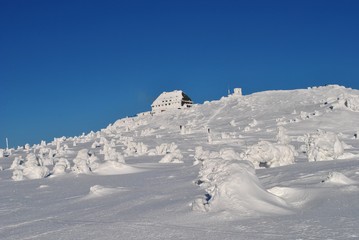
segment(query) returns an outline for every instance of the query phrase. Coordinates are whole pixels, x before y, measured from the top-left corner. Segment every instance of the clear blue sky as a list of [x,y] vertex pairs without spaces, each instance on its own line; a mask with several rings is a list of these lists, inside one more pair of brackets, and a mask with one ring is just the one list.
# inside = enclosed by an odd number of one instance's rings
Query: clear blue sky
[[0,147],[5,147],[5,135],[9,138],[11,146],[39,143],[42,139],[49,141],[55,137],[79,135],[83,132],[96,131],[123,117],[150,110],[150,104],[161,92],[182,89],[197,103],[218,98],[226,94],[228,87],[242,87],[244,94],[271,89],[294,89],[335,83],[353,88],[359,89],[359,1],[353,0],[332,1],[328,0],[242,1],[188,1],[88,0],[79,1],[75,0],[0,0]]

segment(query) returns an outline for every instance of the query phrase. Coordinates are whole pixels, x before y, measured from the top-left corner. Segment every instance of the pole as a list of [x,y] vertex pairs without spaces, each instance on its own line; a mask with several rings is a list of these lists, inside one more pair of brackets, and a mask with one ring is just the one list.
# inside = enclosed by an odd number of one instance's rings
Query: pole
[[6,136],[6,150],[10,149],[8,147],[8,138]]

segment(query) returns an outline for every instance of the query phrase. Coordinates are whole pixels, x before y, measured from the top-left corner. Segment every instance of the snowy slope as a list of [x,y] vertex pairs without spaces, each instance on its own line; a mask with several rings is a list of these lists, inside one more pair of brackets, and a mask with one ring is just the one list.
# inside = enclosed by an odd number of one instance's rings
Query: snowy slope
[[52,142],[12,150],[11,157],[0,157],[0,166],[4,169],[0,173],[0,239],[219,239],[359,239],[359,208],[356,203],[359,196],[359,91],[337,86],[328,86],[316,88],[287,91],[268,91],[245,96],[230,96],[186,109],[169,111],[154,115],[146,114],[132,118],[120,119],[103,130],[76,137],[56,139]]

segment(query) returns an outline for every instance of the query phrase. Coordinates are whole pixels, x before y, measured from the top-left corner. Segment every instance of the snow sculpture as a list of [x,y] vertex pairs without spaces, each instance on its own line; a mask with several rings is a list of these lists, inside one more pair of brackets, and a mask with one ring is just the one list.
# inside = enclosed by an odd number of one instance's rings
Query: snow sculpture
[[244,159],[251,161],[256,167],[274,167],[288,165],[294,163],[294,159],[297,153],[292,145],[276,144],[271,143],[267,141],[260,141],[259,143],[250,147],[244,154]]
[[307,135],[305,140],[306,144],[306,150],[308,157],[308,161],[321,161],[338,159],[344,152],[344,143],[340,141],[338,137],[335,133],[319,130],[315,133]]

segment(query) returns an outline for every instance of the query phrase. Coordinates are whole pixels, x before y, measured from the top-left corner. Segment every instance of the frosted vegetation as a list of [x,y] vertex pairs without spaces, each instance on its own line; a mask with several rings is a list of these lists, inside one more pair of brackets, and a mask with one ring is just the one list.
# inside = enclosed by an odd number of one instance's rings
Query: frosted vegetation
[[27,144],[16,149],[0,149],[0,182],[2,193],[0,197],[0,239],[145,239],[359,239],[359,209],[357,202],[359,195],[359,91],[334,85],[330,86],[289,91],[267,91],[246,96],[232,95],[186,109],[174,109],[156,114],[142,113],[135,117],[121,119],[101,130],[73,137],[63,137],[31,146]]

